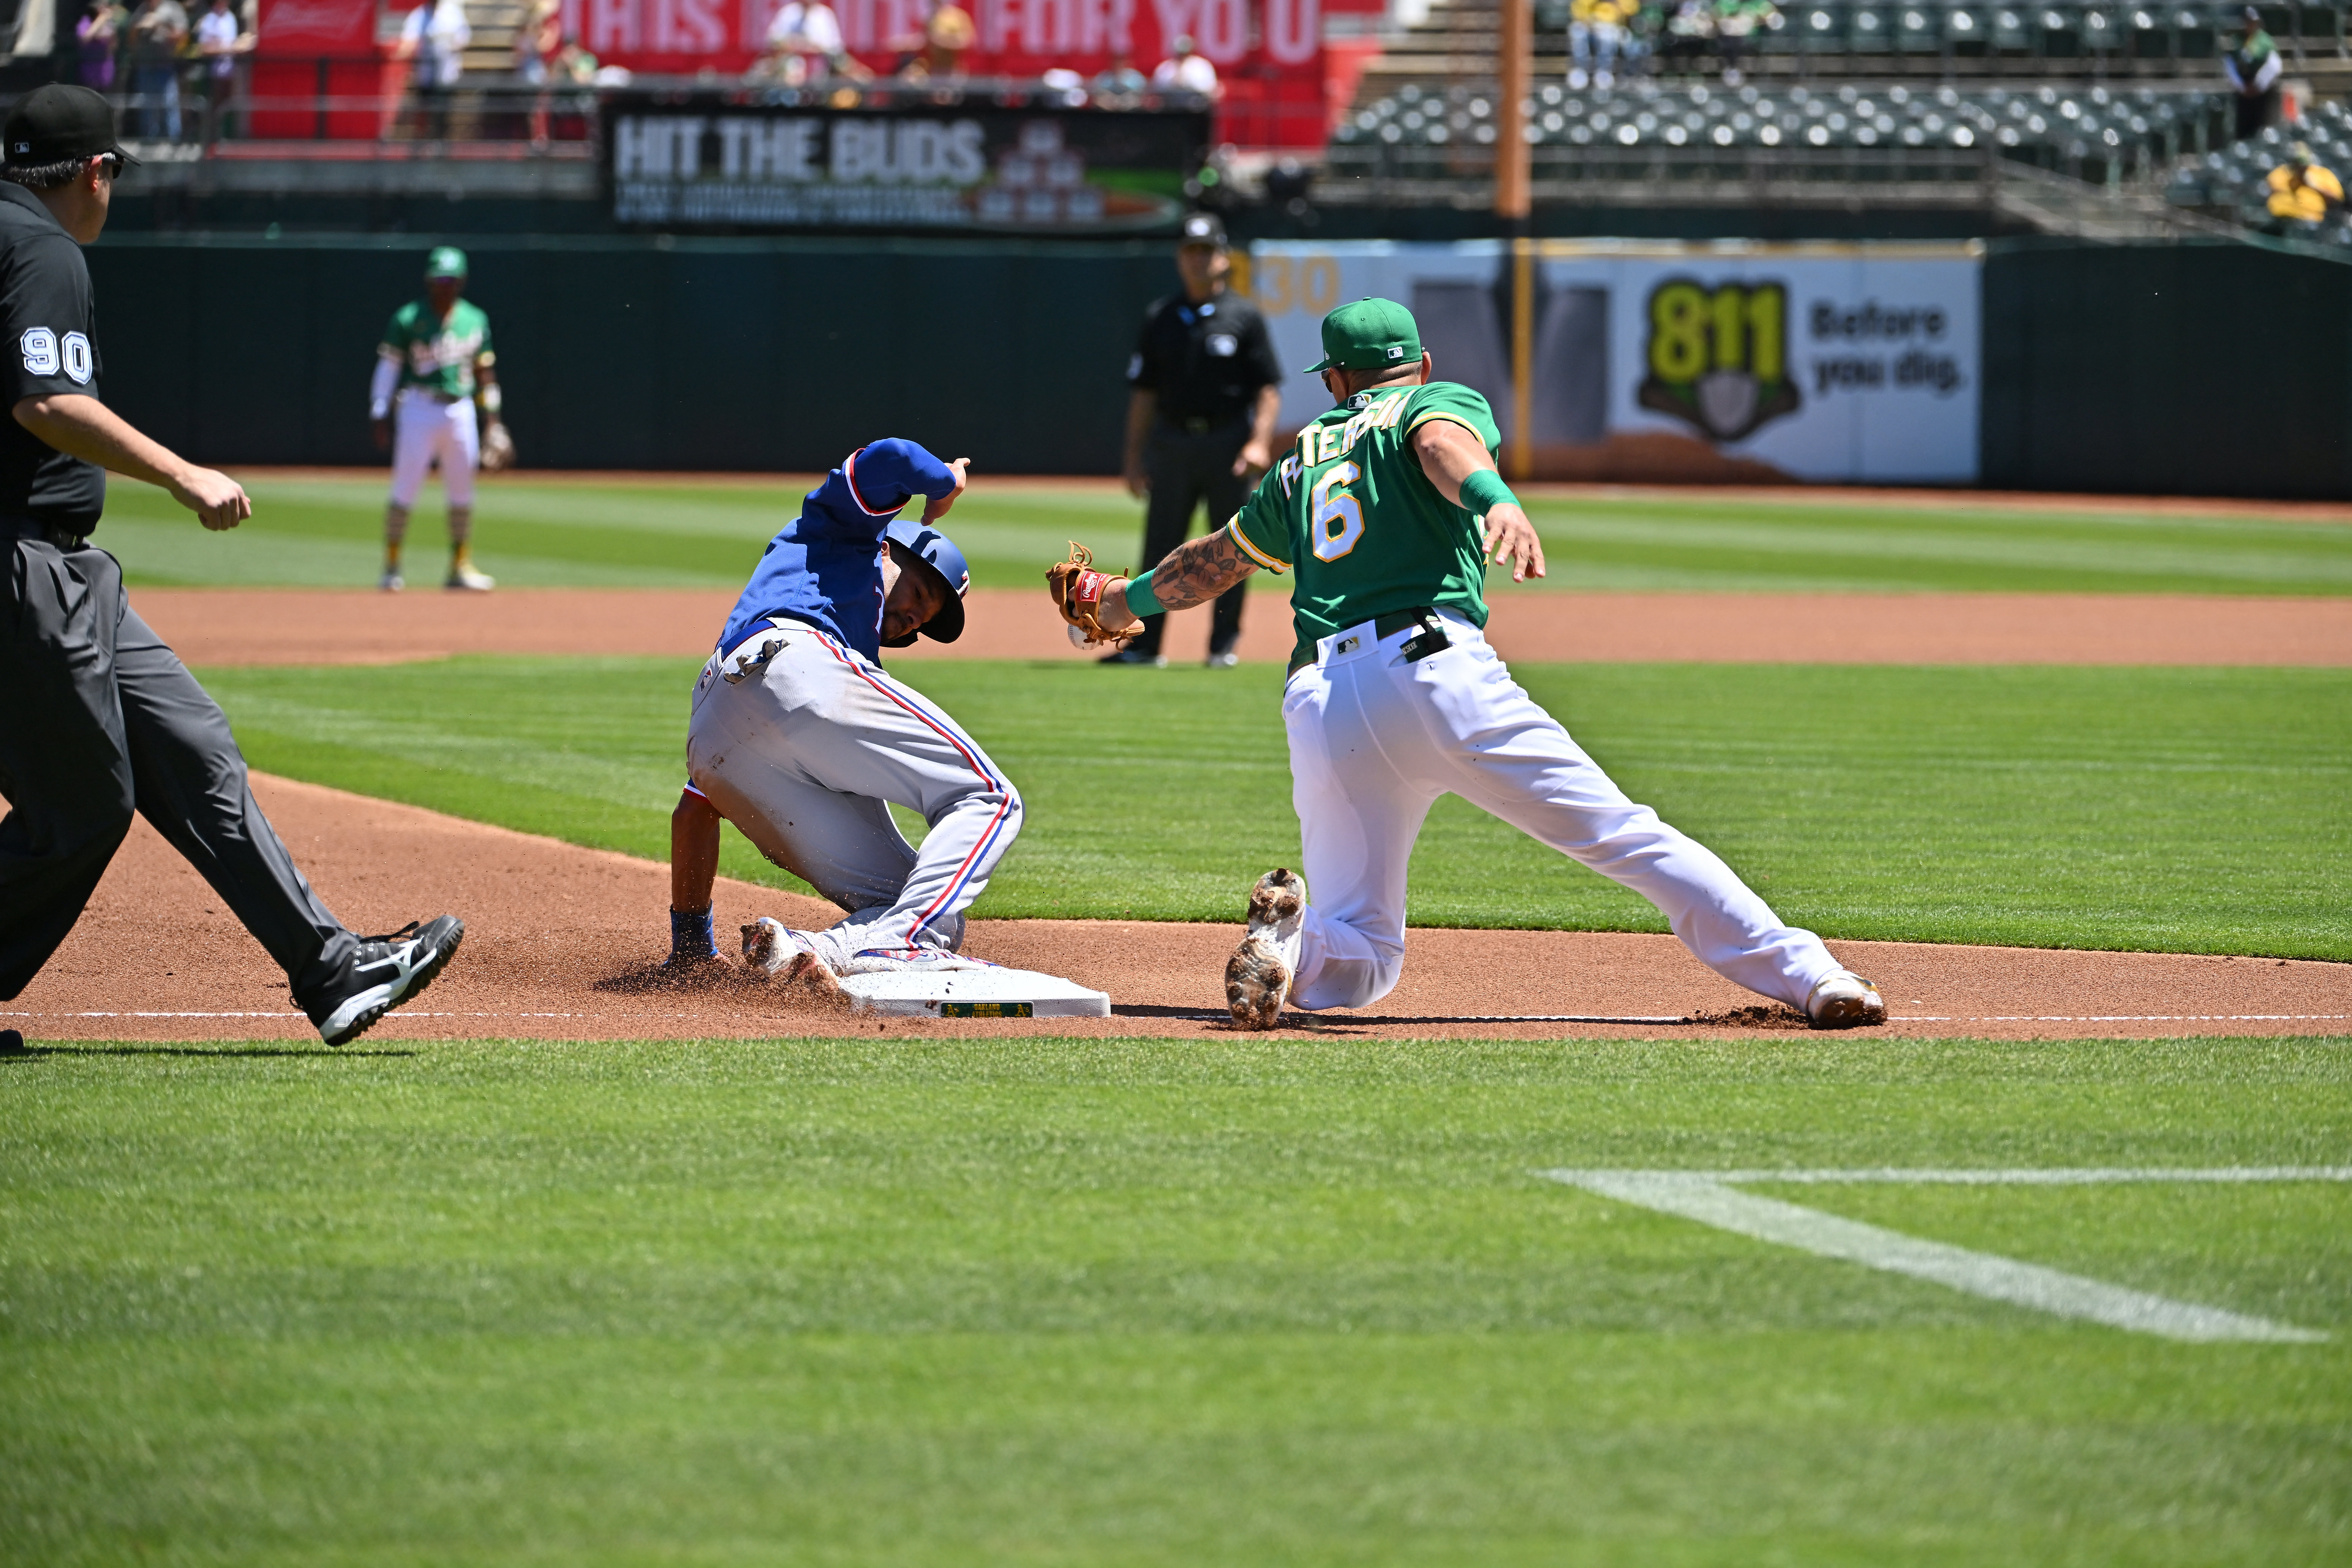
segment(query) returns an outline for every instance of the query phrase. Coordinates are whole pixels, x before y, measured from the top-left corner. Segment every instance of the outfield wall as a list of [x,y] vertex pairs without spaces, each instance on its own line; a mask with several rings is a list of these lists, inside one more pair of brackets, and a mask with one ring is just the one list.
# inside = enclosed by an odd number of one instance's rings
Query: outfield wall
[[[473,296],[491,313],[512,428],[531,468],[821,470],[863,440],[904,432],[996,472],[1112,473],[1118,464],[1125,401],[1122,370],[1144,305],[1175,282],[1165,244],[472,236]],[[2094,246],[2049,240],[1990,241],[1980,266],[1981,331],[1967,401],[1979,483],[2014,489],[2324,498],[2352,495],[2352,265],[2236,244]],[[338,465],[375,461],[364,412],[373,347],[391,309],[412,293],[431,236],[298,237],[121,234],[91,250],[108,401],[160,438],[206,461]],[[1800,425],[1791,418],[1714,446],[1725,479],[1755,479]],[[1697,246],[1689,253],[1708,288],[1739,249]],[[1496,272],[1495,244],[1460,250],[1465,282]],[[1591,285],[1564,258],[1549,265],[1562,299]],[[1851,475],[1885,479],[1893,470],[1857,458]],[[1636,346],[1630,338],[1611,363],[1631,374]],[[1676,478],[1601,468],[1580,478]],[[1307,248],[1281,247],[1300,278]],[[1950,464],[1921,479],[1966,478]]]

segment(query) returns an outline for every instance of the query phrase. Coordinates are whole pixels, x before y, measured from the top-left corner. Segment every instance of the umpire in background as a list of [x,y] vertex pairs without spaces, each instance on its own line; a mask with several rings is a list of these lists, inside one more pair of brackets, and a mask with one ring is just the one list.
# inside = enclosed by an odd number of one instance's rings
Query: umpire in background
[[[1231,521],[1273,459],[1270,446],[1281,404],[1279,370],[1263,319],[1252,302],[1226,289],[1232,262],[1223,225],[1214,215],[1198,212],[1185,217],[1177,260],[1184,289],[1150,306],[1128,374],[1131,388],[1123,469],[1130,492],[1149,499],[1140,569],[1149,569],[1187,539],[1196,508],[1205,500],[1212,531]],[[1238,585],[1219,597],[1213,607],[1208,666],[1234,666],[1246,588]],[[1166,617],[1151,616],[1137,641],[1100,662],[1166,666],[1160,645]]]
[[[0,129],[0,386],[13,417],[0,422],[0,793],[11,809],[0,822],[0,1001],[17,997],[73,927],[138,811],[184,856],[288,974],[291,994],[330,1044],[343,1044],[424,986],[457,950],[463,924],[448,915],[382,939],[355,938],[318,900],[257,805],[224,714],[126,601],[119,563],[88,541],[103,510],[106,468],[164,488],[212,531],[232,529],[252,514],[246,492],[226,475],[192,465],[136,430],[101,403],[92,290],[81,251],[105,226],[113,183],[127,163],[107,100],[85,87],[51,84],[27,94]],[[156,932],[166,963],[181,937]]]

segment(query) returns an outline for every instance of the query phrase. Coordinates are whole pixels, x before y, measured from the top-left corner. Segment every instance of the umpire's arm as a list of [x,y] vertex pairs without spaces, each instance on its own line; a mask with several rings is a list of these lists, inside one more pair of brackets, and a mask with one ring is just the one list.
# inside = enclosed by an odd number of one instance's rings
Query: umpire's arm
[[11,410],[17,423],[51,447],[125,476],[163,488],[197,515],[205,528],[216,531],[231,529],[251,515],[251,503],[240,485],[224,474],[186,462],[161,444],[141,433],[95,397],[78,394],[53,394],[24,397]]

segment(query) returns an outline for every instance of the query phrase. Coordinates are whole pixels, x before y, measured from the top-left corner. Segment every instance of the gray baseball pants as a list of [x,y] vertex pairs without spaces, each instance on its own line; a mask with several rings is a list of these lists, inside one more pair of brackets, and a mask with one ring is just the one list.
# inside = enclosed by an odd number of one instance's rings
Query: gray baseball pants
[[252,796],[244,763],[222,710],[128,604],[118,562],[94,546],[63,548],[29,525],[0,521],[0,793],[11,809],[0,822],[0,1001],[18,996],[73,927],[138,811],[189,861],[288,974],[293,1001],[311,1011],[339,979],[357,941],[315,895]]
[[[846,913],[831,931],[845,957],[864,952],[907,958],[961,948],[964,915],[1021,828],[1024,809],[1019,794],[978,745],[938,707],[825,632],[782,620],[707,663],[696,688],[688,731],[688,762],[693,784],[772,862],[798,876]],[[919,850],[907,843],[887,810],[893,801],[921,814],[929,826]]]

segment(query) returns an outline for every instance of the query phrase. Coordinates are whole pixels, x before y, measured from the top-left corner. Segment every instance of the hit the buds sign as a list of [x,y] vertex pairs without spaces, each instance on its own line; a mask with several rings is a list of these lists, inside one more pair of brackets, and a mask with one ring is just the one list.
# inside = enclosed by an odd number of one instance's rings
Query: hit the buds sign
[[715,95],[698,102],[617,97],[606,105],[607,163],[614,220],[625,226],[680,229],[835,228],[1102,232],[1154,228],[1175,221],[1182,174],[1202,157],[1210,129],[1201,111],[1124,112],[1000,109],[896,110],[803,109],[733,103]]

